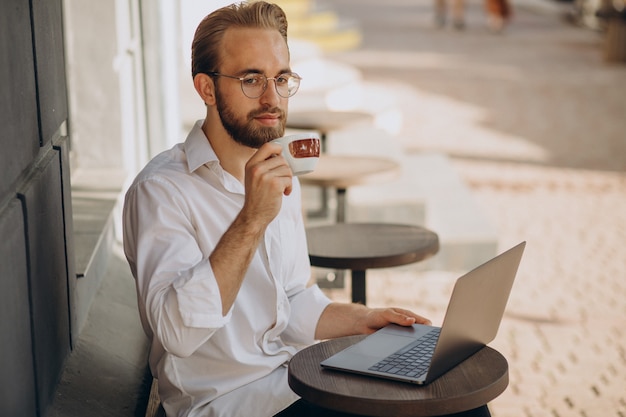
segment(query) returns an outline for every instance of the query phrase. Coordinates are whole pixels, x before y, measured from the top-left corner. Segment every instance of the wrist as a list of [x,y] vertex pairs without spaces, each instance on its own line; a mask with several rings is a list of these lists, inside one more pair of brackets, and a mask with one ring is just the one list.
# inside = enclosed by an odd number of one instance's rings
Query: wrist
[[267,227],[268,223],[263,221],[261,217],[251,212],[244,207],[238,215],[233,222],[233,226],[241,233],[247,236],[258,237],[263,235]]
[[369,321],[369,316],[372,310],[369,308],[361,304],[352,304],[353,308],[353,316],[355,320],[354,325],[354,329],[356,334],[365,334],[370,333],[370,326],[368,325]]

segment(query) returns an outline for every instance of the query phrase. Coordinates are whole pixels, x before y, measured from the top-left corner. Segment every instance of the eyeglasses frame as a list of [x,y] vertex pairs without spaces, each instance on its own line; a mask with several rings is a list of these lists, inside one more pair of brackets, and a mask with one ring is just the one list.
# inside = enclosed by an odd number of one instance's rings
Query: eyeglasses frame
[[[275,89],[277,93],[280,97],[287,98],[293,97],[299,89],[299,84],[302,79],[297,73],[291,72],[286,72],[282,73],[275,77],[268,77],[261,73],[250,72],[241,77],[230,75],[220,73],[212,71],[213,72],[207,72],[207,75],[212,76],[219,76],[239,80],[242,92],[245,96],[251,99],[255,99],[261,97],[266,91],[270,80],[274,80]],[[261,93],[255,97],[251,97],[245,92],[243,83],[247,76],[253,74],[263,76],[265,79]],[[285,97],[279,92],[277,82],[276,84],[276,79],[284,75],[288,75],[298,80],[298,85],[293,93]]]

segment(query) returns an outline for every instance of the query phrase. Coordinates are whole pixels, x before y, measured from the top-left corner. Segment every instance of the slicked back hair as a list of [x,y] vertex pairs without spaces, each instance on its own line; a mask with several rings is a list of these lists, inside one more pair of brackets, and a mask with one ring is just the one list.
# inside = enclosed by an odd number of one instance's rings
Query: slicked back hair
[[191,66],[192,70],[192,77],[199,73],[206,73],[217,71],[220,63],[220,45],[225,32],[228,28],[252,28],[273,29],[278,30],[287,44],[287,20],[284,11],[277,5],[262,1],[254,1],[249,3],[236,3],[219,9],[206,16],[200,23],[196,30],[192,44]]

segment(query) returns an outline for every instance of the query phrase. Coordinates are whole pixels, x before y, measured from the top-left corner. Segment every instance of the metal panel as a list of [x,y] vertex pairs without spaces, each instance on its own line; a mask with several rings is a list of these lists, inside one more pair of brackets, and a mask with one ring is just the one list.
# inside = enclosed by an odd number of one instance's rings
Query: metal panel
[[63,209],[64,235],[66,259],[69,311],[71,315],[70,322],[70,328],[72,340],[72,346],[74,346],[78,335],[77,315],[75,309],[76,266],[74,237],[73,214],[71,188],[71,182],[69,152],[69,137],[65,136],[57,140],[53,149],[58,151],[62,188],[60,191],[62,195]]
[[17,194],[23,201],[25,213],[30,272],[30,287],[37,389],[40,407],[44,411],[50,402],[61,373],[63,364],[70,350],[70,324],[68,306],[68,292],[62,199],[61,192],[61,176],[58,152],[51,149],[42,159],[36,175],[27,181],[25,191]]
[[30,315],[29,308],[26,250],[22,208],[18,201],[14,199],[5,209],[0,211],[0,260],[0,318],[0,353],[0,408],[4,416],[36,416],[35,378],[32,352]]
[[15,181],[26,169],[39,150],[39,142],[37,124],[37,107],[29,7],[29,0],[0,1],[0,125],[2,129],[0,136],[0,164],[2,176],[0,183],[0,201],[9,192]]
[[35,52],[37,65],[36,69],[41,126],[41,145],[48,143],[64,121],[68,119],[67,97],[65,71],[62,8],[62,0],[33,0],[33,19]]

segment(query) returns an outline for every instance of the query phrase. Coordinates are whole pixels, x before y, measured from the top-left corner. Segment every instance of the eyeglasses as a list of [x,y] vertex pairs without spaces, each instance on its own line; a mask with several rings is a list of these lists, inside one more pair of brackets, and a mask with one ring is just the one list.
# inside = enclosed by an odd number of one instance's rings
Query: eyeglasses
[[242,92],[249,98],[254,99],[261,97],[267,89],[269,79],[273,80],[275,85],[276,91],[282,98],[288,98],[294,95],[297,91],[300,85],[301,77],[295,73],[284,73],[277,76],[269,78],[262,74],[254,73],[250,73],[240,77],[213,72],[209,72],[208,75],[225,77],[240,80]]

